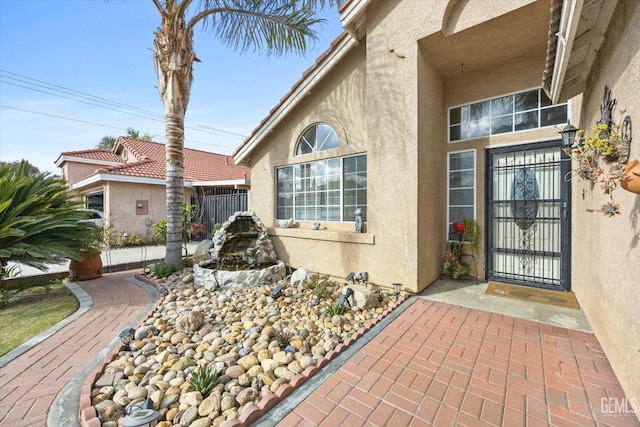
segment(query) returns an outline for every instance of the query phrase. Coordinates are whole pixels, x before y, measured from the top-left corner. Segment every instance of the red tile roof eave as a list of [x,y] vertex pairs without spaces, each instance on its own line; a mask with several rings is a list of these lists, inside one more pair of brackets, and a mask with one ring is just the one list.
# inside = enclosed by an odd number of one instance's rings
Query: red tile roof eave
[[256,135],[259,129],[263,127],[269,120],[284,104],[288,99],[292,97],[295,92],[315,69],[318,68],[322,61],[326,59],[334,50],[338,43],[344,39],[348,35],[348,31],[343,31],[330,45],[330,47],[318,57],[314,63],[308,69],[303,72],[302,76],[280,100],[278,104],[270,110],[268,115],[263,119],[257,127],[253,129],[248,137],[236,148],[232,154],[234,158],[238,152],[247,145],[252,138]]

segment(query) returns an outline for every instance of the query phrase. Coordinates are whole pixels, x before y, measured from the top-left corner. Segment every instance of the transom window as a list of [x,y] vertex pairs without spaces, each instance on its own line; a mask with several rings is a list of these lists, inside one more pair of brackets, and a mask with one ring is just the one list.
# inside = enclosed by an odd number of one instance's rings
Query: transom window
[[298,140],[296,146],[296,156],[327,150],[340,147],[337,134],[329,125],[322,123],[318,123],[311,126],[304,131]]
[[567,122],[567,103],[553,104],[541,88],[499,97],[449,109],[449,138],[450,142],[543,127]]
[[366,219],[366,205],[367,201],[366,186],[367,176],[366,155],[360,155],[340,158],[335,158],[278,168],[276,170],[276,219],[287,219],[319,221],[355,221],[355,209],[361,208],[363,220]]

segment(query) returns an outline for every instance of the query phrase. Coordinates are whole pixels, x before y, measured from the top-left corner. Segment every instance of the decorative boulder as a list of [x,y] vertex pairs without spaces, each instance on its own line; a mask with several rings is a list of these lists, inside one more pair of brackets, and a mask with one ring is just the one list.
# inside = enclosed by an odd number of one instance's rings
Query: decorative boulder
[[377,306],[377,300],[372,291],[363,285],[348,285],[343,288],[342,294],[345,294],[347,289],[351,289],[353,293],[352,297],[348,297],[353,299],[352,305],[359,307],[361,309],[368,309],[373,308]]
[[198,244],[192,257],[194,265],[202,261],[211,259],[210,250],[213,246],[213,241],[209,239],[205,239]]
[[302,287],[307,280],[311,278],[311,273],[307,270],[303,268],[299,268],[292,273],[290,280],[290,285],[295,286]]
[[192,333],[200,329],[202,325],[204,320],[204,316],[201,312],[197,311],[187,311],[180,314],[176,319],[175,323],[175,327],[178,332]]

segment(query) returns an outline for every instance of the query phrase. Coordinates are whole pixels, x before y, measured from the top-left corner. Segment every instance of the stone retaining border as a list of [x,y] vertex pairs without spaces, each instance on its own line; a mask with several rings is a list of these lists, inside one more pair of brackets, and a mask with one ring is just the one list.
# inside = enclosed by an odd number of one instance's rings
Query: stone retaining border
[[[264,417],[268,412],[279,404],[287,397],[304,385],[316,374],[340,355],[344,353],[361,337],[375,326],[382,320],[403,304],[410,296],[404,293],[394,302],[389,304],[386,310],[379,316],[371,320],[342,344],[330,351],[313,365],[309,366],[300,374],[293,377],[291,381],[280,386],[276,392],[261,399],[258,403],[245,408],[239,418],[232,420],[228,420],[221,424],[221,427],[247,427]],[[116,359],[123,346],[117,346],[110,351],[105,361],[93,370],[87,377],[82,387],[80,396],[79,415],[82,427],[101,427],[102,424],[95,409],[91,404],[91,391],[95,383],[100,377],[107,365]],[[154,311],[159,307],[164,300],[164,296],[160,295],[153,307],[132,327],[137,328],[153,315]],[[139,281],[152,286],[158,291],[160,286],[157,282],[143,275],[137,274],[133,277]]]

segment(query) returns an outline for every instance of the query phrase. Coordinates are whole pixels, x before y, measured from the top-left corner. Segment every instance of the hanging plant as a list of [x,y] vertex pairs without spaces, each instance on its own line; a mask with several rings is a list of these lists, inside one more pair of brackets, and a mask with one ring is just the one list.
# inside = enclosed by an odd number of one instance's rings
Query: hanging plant
[[563,149],[565,153],[576,162],[576,166],[565,179],[571,179],[575,176],[599,185],[604,194],[609,196],[610,200],[602,205],[597,209],[588,209],[589,212],[600,212],[609,217],[614,217],[620,214],[620,204],[616,203],[613,197],[613,191],[617,188],[618,184],[625,174],[625,167],[629,158],[630,145],[631,137],[622,129],[630,120],[628,116],[620,123],[616,124],[611,121],[600,121],[593,127],[591,136],[584,138],[585,131],[580,129],[577,133],[577,140],[571,147]]

